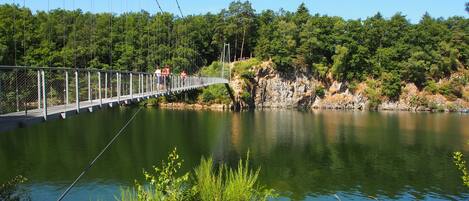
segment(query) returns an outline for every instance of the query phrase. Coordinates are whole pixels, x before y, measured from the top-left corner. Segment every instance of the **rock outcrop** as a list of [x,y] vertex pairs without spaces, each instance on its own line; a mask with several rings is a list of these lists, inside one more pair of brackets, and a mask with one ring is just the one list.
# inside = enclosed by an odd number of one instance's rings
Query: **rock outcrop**
[[[244,108],[254,107],[259,108],[289,108],[334,109],[361,110],[368,109],[369,101],[365,92],[368,86],[364,83],[359,83],[352,93],[347,83],[331,80],[327,86],[321,82],[308,75],[308,73],[297,73],[294,75],[285,75],[273,69],[271,62],[265,62],[260,65],[254,67],[250,70],[254,77],[250,78],[236,76],[230,83],[237,101]],[[458,99],[450,101],[443,96],[438,94],[434,95],[420,90],[413,84],[406,84],[402,90],[402,94],[398,100],[391,100],[383,99],[376,109],[383,110],[420,111],[440,110],[451,111],[460,111],[469,108],[469,103],[462,99]],[[317,94],[319,88],[324,88],[323,94]],[[466,86],[466,90],[469,94],[469,86]]]

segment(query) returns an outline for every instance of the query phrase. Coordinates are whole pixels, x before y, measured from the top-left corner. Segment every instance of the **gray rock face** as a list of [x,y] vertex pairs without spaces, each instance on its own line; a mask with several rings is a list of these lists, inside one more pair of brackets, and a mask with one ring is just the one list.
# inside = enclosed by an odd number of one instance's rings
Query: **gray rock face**
[[[324,89],[325,95],[320,97],[316,93],[317,86],[324,86],[321,82],[309,76],[305,73],[298,73],[295,75],[283,76],[272,68],[271,62],[264,62],[262,65],[250,70],[254,73],[254,77],[247,80],[238,76],[231,80],[231,85],[235,95],[235,102],[239,103],[240,107],[245,108],[253,107],[260,108],[295,108],[328,109],[363,110],[368,109],[369,101],[366,95],[367,86],[365,82],[359,83],[354,89],[353,93],[349,91],[348,83],[334,81],[330,78],[328,86]],[[379,110],[421,111],[428,111],[436,108],[451,111],[468,111],[469,106],[469,102],[459,99],[449,103],[443,95],[432,95],[418,90],[416,86],[408,83],[404,88],[399,100],[392,101],[384,99],[378,107]],[[423,106],[411,104],[420,98],[429,103]],[[467,90],[469,92],[469,85]]]
[[295,77],[286,79],[282,77],[272,69],[262,68],[256,73],[254,90],[255,92],[253,97],[255,106],[261,108],[284,108],[305,107],[309,107],[313,103],[315,96],[315,86],[318,82],[316,80],[309,78],[303,75],[299,75]]

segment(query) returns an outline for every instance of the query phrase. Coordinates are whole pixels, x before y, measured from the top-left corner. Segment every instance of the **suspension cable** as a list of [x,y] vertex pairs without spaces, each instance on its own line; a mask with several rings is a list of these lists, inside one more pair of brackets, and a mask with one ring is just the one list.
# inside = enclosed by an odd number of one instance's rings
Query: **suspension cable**
[[[160,65],[163,63],[165,63],[167,59],[170,59],[172,50],[171,47],[171,38],[170,31],[171,33],[170,26],[170,22],[168,22],[167,26],[168,30],[167,39],[167,46],[170,50],[169,51],[165,51],[163,60],[162,62],[160,58]],[[158,0],[155,0],[156,3],[159,9],[160,9],[162,20],[164,20],[164,12]],[[155,36],[156,38],[158,34],[155,28]],[[155,19],[156,21],[158,16],[156,14]],[[157,48],[156,45],[155,43],[155,48]],[[160,43],[161,43],[161,41],[157,42]],[[156,39],[155,42],[156,44]]]
[[73,13],[72,11],[73,17],[73,32],[74,30],[73,38],[73,42],[74,58],[74,68],[77,68],[77,61],[76,44],[76,23],[77,19],[76,21],[75,10],[75,0],[72,1]]
[[[66,14],[66,11],[65,0],[63,0],[63,10],[62,15],[64,31],[63,32],[63,47],[65,50],[66,43],[66,39],[67,35],[66,30],[67,32]],[[64,53],[62,53],[63,59],[63,67],[67,67],[66,64],[66,54]]]
[[159,8],[162,14],[163,12],[164,14],[164,12],[161,6],[160,5],[159,1],[157,0],[155,0],[157,5]]
[[182,18],[184,18],[184,16],[180,7],[178,0],[176,0],[177,5],[180,12]]
[[[113,32],[112,25],[113,18],[112,7],[112,0],[109,0],[110,10],[110,33],[109,31],[110,35],[110,42],[109,49],[110,49],[109,53],[110,59],[110,68],[113,69],[113,43],[112,30]],[[111,85],[112,87],[112,84]]]
[[[25,12],[25,14],[23,20],[23,45],[22,43],[23,49],[23,65],[26,66],[26,58],[25,60],[26,56],[26,32],[25,34],[26,26],[26,21],[27,13]],[[25,0],[23,0],[23,11],[27,11],[26,10],[25,4]]]
[[61,195],[57,200],[57,201],[61,201],[84,175],[92,168],[96,161],[100,158],[103,153],[107,151],[107,150],[121,134],[134,119],[140,111],[141,111],[142,107],[140,107],[125,124],[116,134],[101,151],[89,164],[89,165],[85,167],[81,173],[72,183]]
[[[17,52],[16,35],[16,2],[17,1],[13,0],[13,7],[12,5],[13,11],[13,33],[14,31],[12,38],[13,36],[14,46],[14,66],[18,65],[17,64],[17,60],[16,56]],[[15,89],[16,105],[16,109],[18,113],[19,111],[19,100],[18,91],[19,93],[18,84],[18,70],[15,70]]]
[[13,0],[13,7],[12,5],[13,11],[13,30],[14,34],[13,32],[14,49],[14,66],[18,65],[17,64],[17,49],[16,32],[16,10],[17,12],[16,5],[16,0]]
[[88,68],[89,67],[91,67],[91,65],[94,59],[94,31],[95,33],[94,16],[93,11],[94,9],[93,0],[90,0],[91,9],[91,13],[90,18],[91,16],[90,23],[91,28],[90,35],[90,43],[89,45],[91,49],[91,56],[90,60]]
[[[51,33],[51,19],[50,4],[50,0],[47,0],[47,10],[48,8],[47,17],[48,15],[47,19],[48,35],[48,45],[49,47],[47,48],[51,48],[52,44]],[[48,57],[49,63],[49,67],[52,67],[52,63],[51,65],[52,59],[50,57],[51,56],[50,51],[49,53],[49,59]]]

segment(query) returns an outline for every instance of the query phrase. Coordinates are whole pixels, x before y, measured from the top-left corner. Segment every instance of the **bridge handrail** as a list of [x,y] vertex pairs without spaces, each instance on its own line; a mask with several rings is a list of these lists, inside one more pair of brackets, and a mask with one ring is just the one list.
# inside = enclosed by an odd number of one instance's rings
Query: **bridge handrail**
[[103,69],[87,68],[80,68],[60,67],[49,67],[29,66],[16,66],[0,65],[0,70],[5,69],[18,69],[25,70],[23,69],[40,70],[47,70],[68,71],[93,72],[98,72],[117,73],[129,73],[148,74],[154,74],[152,73],[146,72],[130,71],[110,70]]

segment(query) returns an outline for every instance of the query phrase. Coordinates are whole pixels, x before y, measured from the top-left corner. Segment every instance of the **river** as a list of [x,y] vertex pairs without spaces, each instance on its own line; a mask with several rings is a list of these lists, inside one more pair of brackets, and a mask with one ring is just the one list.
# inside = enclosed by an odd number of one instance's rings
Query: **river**
[[[459,174],[452,162],[452,152],[459,150],[469,155],[469,115],[440,113],[358,112],[330,111],[306,112],[287,110],[257,111],[236,113],[227,112],[145,109],[139,113],[134,121],[70,193],[65,200],[113,200],[122,186],[131,186],[135,179],[143,181],[142,170],[158,165],[175,146],[184,160],[183,171],[191,171],[199,163],[201,156],[212,156],[217,161],[223,161],[233,165],[249,151],[252,165],[261,168],[260,183],[276,190],[280,195],[279,200],[338,200],[358,200],[376,198],[380,200],[458,200],[469,199],[469,190],[463,187]],[[52,121],[0,134],[0,184],[19,173],[30,179],[24,186],[34,201],[55,200],[132,115],[137,109],[133,107],[109,109],[75,116],[66,120]]]

